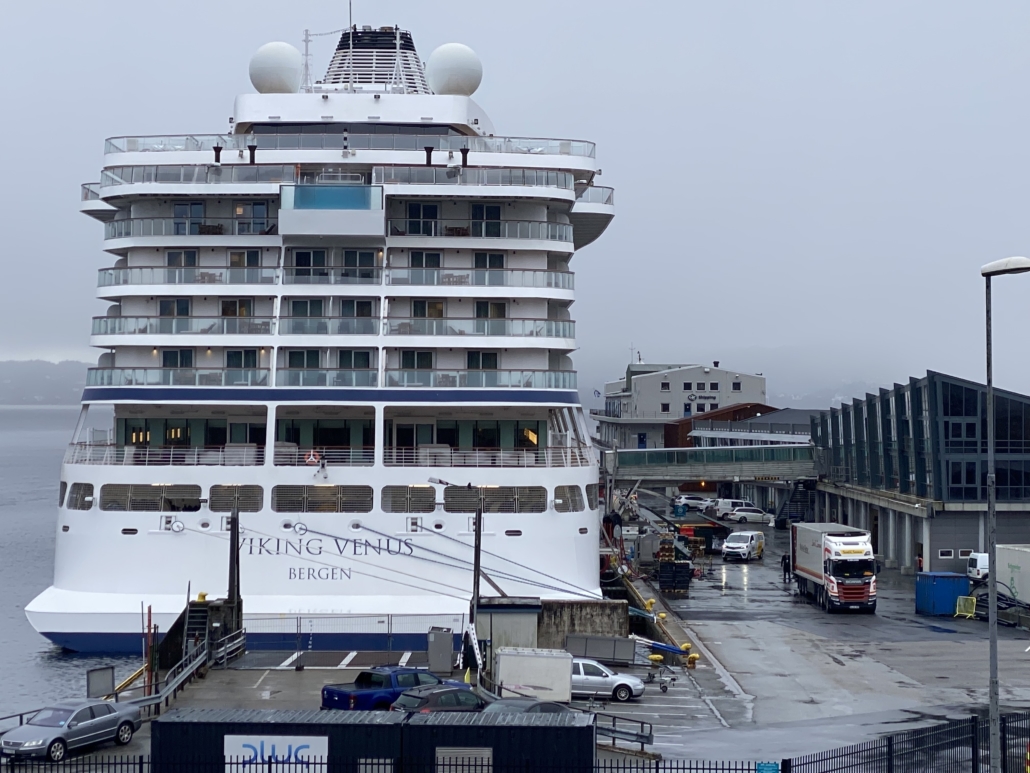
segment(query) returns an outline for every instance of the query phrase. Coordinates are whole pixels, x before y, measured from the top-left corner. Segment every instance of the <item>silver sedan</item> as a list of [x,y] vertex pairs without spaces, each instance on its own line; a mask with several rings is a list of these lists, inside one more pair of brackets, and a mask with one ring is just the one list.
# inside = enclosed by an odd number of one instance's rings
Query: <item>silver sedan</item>
[[53,762],[63,761],[70,750],[108,741],[121,745],[128,744],[142,723],[139,707],[129,704],[112,703],[100,700],[62,701],[39,711],[25,724],[4,734],[0,743],[0,755],[9,760],[33,757],[41,757]]

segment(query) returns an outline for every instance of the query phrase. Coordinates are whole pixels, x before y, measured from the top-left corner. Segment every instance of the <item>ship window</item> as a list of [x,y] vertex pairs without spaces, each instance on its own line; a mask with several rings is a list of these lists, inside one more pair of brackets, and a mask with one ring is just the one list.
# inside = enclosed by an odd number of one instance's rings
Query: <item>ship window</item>
[[371,350],[340,350],[338,353],[338,368],[345,370],[358,369],[371,369]]
[[287,367],[291,369],[318,369],[320,366],[320,350],[315,349],[309,350],[292,350],[287,353]]
[[582,512],[585,508],[582,491],[579,486],[557,486],[555,489],[554,505],[557,512]]
[[100,500],[100,509],[104,511],[170,512],[197,512],[200,508],[201,487],[194,485],[148,485],[106,484],[101,487]]
[[170,251],[166,252],[166,265],[169,267],[193,267],[197,266],[197,250],[181,250],[177,251]]
[[593,510],[597,510],[599,503],[599,484],[588,484],[586,487],[586,492],[588,509]]
[[546,509],[546,488],[534,486],[524,487],[485,487],[449,486],[444,489],[444,503],[446,512],[457,513],[474,513],[480,505],[484,513],[543,513]]
[[[172,204],[173,218],[173,234],[178,236],[189,235],[196,235],[200,233],[204,218],[204,204],[202,200],[192,202],[176,202]],[[175,182],[179,182],[178,178]]]
[[263,487],[256,485],[213,485],[210,490],[209,507],[212,512],[231,512],[235,504],[239,512],[260,512],[263,504]]
[[422,486],[385,486],[382,490],[382,508],[383,512],[400,513],[432,513],[435,509],[436,490],[431,486],[426,485]]
[[93,505],[93,499],[94,489],[93,484],[85,483],[73,483],[70,488],[68,497],[67,508],[73,510],[90,510]]
[[467,351],[467,370],[496,370],[498,367],[498,354],[494,352]]
[[257,368],[258,353],[255,348],[250,350],[229,350],[225,352],[226,362],[226,368],[231,369],[252,369]]
[[236,234],[258,234],[265,233],[269,225],[269,205],[267,201],[255,201],[251,202],[234,202],[234,211],[236,230]]
[[445,308],[443,300],[413,300],[411,304],[412,313],[412,317],[417,318],[425,318],[440,319],[444,318]]
[[67,484],[64,480],[60,482],[59,499],[59,507],[63,506],[67,490]]
[[168,369],[193,368],[193,349],[183,349],[179,350],[162,350],[162,367]]
[[433,351],[424,351],[402,350],[401,355],[401,368],[405,370],[431,370],[433,367]]
[[272,511],[277,512],[295,513],[304,512],[324,512],[364,513],[372,511],[373,499],[373,489],[369,486],[352,485],[338,486],[326,485],[318,486],[279,485],[272,488]]
[[436,221],[439,217],[439,205],[435,203],[424,203],[408,202],[407,207],[407,235],[418,235],[435,236],[437,229]]
[[231,251],[229,254],[229,266],[233,268],[256,267],[260,266],[260,250],[247,250],[245,251]]
[[323,317],[323,299],[301,299],[301,300],[291,300],[291,316],[296,317]]
[[[164,317],[186,317],[190,315],[190,298],[172,299],[161,299],[159,302],[159,316]],[[160,332],[165,332],[164,328]],[[167,332],[173,332],[169,329]]]
[[373,316],[373,308],[371,300],[362,300],[344,299],[340,301],[340,317],[352,317],[369,318]]

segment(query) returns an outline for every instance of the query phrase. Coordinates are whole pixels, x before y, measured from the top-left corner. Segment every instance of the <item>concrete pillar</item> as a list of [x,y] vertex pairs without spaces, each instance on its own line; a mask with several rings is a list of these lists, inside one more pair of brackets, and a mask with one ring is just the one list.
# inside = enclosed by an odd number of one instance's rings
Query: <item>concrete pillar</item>
[[914,556],[914,547],[912,539],[913,515],[906,513],[903,514],[904,524],[904,538],[901,545],[902,553],[900,557],[901,571],[902,575],[913,575],[915,570],[913,562]]
[[982,553],[986,552],[986,540],[985,535],[986,517],[986,513],[980,512],[978,515],[978,547],[977,552]]
[[814,518],[815,522],[823,522],[824,519],[822,515],[822,493],[817,491],[814,500]]
[[930,518],[921,518],[922,524],[922,544],[923,566],[923,571],[928,572],[932,570],[931,563],[932,559],[930,545]]
[[888,539],[887,543],[888,547],[885,558],[885,564],[886,568],[893,569],[898,567],[898,531],[897,527],[898,513],[893,510],[887,510],[887,529]]

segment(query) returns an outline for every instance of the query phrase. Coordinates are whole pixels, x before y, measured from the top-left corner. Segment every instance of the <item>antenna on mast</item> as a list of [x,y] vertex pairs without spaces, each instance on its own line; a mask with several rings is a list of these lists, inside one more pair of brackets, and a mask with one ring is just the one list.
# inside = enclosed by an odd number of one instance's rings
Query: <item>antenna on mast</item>
[[303,72],[301,89],[305,92],[311,92],[312,88],[310,73],[310,51],[309,49],[311,37],[309,29],[305,29],[303,41],[304,43],[303,66]]
[[348,86],[351,93],[354,91],[353,75],[354,70],[353,65],[353,33],[354,29],[353,20],[353,0],[348,0],[349,16],[349,46],[348,69]]

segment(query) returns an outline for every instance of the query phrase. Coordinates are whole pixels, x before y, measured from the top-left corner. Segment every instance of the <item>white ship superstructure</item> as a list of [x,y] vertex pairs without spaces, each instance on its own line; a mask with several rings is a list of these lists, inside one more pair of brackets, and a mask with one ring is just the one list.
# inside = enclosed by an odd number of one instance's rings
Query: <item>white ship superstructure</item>
[[[241,580],[249,642],[281,633],[274,622],[299,616],[326,621],[323,631],[350,632],[348,647],[375,633],[377,616],[413,616],[410,633],[425,635],[428,619],[462,619],[471,593],[472,521],[478,504],[484,508],[484,570],[510,596],[598,598],[598,471],[580,406],[570,354],[575,348],[573,254],[601,234],[613,215],[612,190],[595,186],[595,147],[589,142],[495,136],[490,120],[471,97],[479,83],[478,59],[464,46],[442,46],[423,68],[408,32],[363,28],[344,33],[324,81],[302,88],[298,52],[282,43],[264,47],[250,65],[257,92],[236,97],[230,134],[111,138],[107,142],[101,181],[83,186],[82,211],[104,223],[107,265],[99,270],[98,294],[110,307],[92,322],[91,344],[102,351],[83,395],[83,414],[62,466],[54,583],[26,608],[34,627],[57,644],[79,651],[139,651],[141,604],[150,607],[163,631],[181,611],[188,591],[224,597],[228,582],[228,515],[237,507],[241,526]],[[82,431],[90,406],[114,405],[114,426],[104,443]]]

